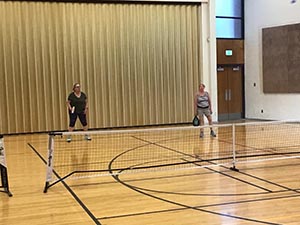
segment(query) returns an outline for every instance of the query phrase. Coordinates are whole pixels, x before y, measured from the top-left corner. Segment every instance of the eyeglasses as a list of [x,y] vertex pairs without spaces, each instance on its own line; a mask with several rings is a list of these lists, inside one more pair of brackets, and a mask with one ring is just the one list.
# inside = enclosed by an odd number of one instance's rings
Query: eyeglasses
[[78,85],[76,85],[75,88],[80,88],[80,86]]

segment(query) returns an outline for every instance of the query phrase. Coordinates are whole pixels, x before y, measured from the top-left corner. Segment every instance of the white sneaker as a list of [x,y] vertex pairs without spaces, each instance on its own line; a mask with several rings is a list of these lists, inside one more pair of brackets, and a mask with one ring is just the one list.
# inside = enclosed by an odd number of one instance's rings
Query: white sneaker
[[203,138],[204,136],[204,132],[202,130],[200,133],[200,138]]
[[86,138],[84,139],[89,141],[92,140],[90,136],[86,134],[84,138]]
[[72,138],[71,140],[71,136],[67,136],[67,137],[66,141],[69,142],[71,142]]

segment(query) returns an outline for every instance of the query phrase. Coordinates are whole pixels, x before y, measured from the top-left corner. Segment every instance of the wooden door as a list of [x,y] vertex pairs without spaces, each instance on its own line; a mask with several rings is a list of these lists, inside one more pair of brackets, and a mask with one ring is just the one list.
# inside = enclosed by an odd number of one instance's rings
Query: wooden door
[[227,92],[227,88],[228,84],[227,77],[227,68],[225,67],[218,67],[217,75],[218,91],[218,111],[219,117],[224,115],[227,114],[228,114],[228,106],[227,97],[228,99]]
[[218,83],[218,115],[219,121],[231,120],[236,119],[241,119],[243,116],[243,75],[241,66],[230,66],[226,67],[218,67],[217,77]]
[[243,85],[242,80],[243,82],[242,75],[242,71],[240,66],[234,66],[229,68],[228,69],[228,115],[229,119],[238,119],[242,118],[243,92]]

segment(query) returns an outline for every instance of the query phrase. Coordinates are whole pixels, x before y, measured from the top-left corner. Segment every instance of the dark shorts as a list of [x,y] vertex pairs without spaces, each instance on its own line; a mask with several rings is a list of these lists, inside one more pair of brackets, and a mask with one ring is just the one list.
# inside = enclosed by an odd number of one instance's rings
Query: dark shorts
[[69,112],[69,117],[70,121],[69,123],[69,127],[74,127],[78,116],[80,121],[82,125],[83,126],[87,126],[86,114],[84,112],[80,113],[76,113],[76,112],[73,113]]

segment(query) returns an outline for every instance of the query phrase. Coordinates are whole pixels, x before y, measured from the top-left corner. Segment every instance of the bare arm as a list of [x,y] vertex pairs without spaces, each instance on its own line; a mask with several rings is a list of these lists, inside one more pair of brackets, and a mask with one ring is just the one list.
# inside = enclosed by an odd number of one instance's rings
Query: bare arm
[[72,108],[69,100],[65,103],[67,103],[67,107],[71,112]]
[[86,114],[88,110],[88,99],[86,97],[85,104],[85,108],[84,113]]
[[212,108],[210,96],[207,92],[208,97],[209,109],[212,114]]
[[197,92],[194,97],[194,115],[197,115]]

